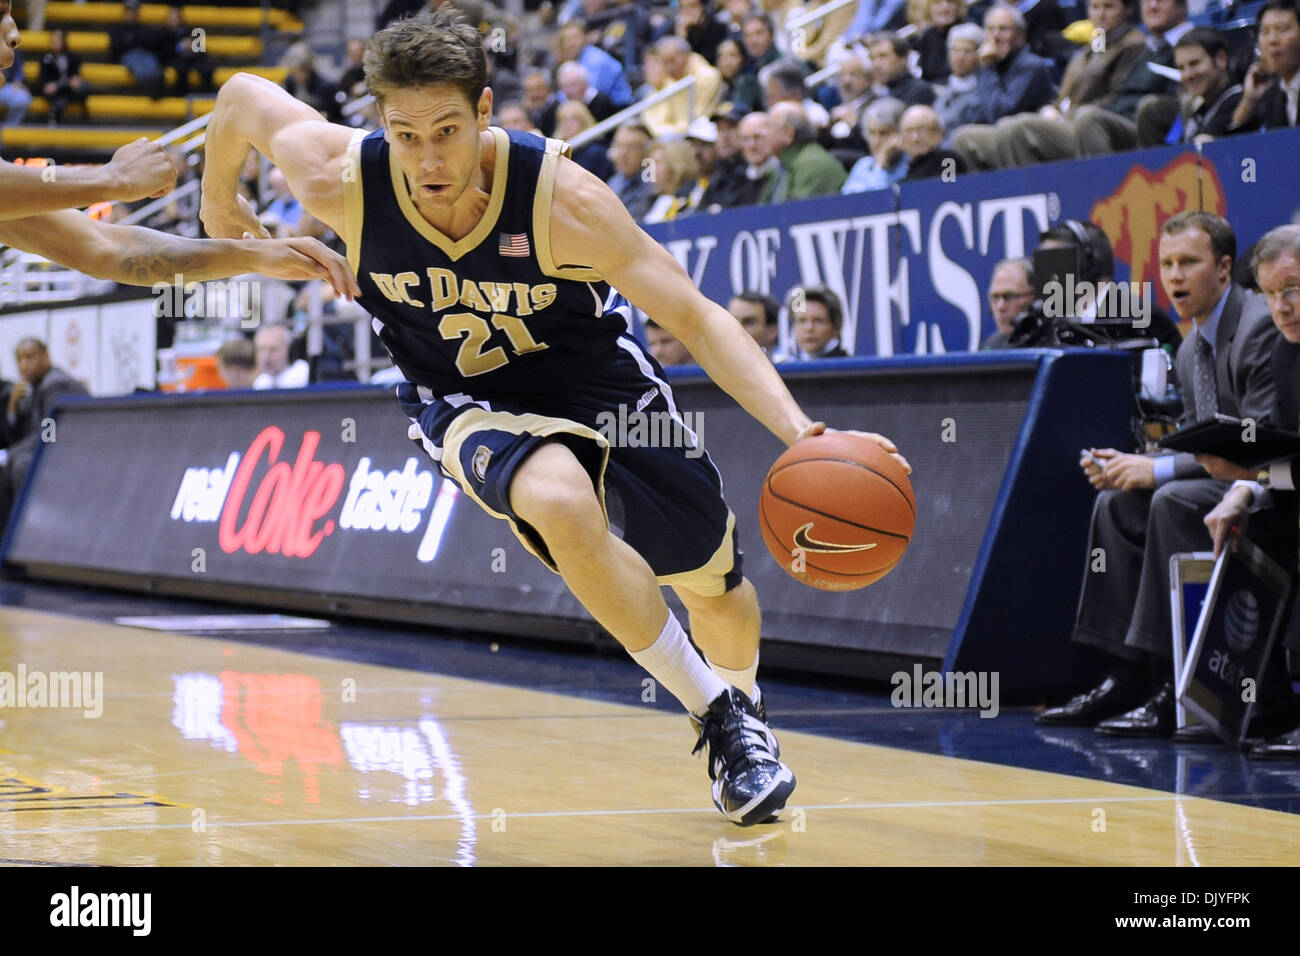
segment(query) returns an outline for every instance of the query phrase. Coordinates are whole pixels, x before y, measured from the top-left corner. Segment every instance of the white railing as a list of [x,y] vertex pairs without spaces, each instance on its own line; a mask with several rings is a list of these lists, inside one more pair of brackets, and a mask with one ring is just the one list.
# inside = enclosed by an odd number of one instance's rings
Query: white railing
[[646,109],[670,98],[685,90],[687,94],[688,116],[693,117],[695,112],[695,93],[696,77],[687,76],[670,84],[663,89],[635,103],[580,133],[567,142],[575,149],[602,138],[623,123],[643,113]]
[[823,19],[828,15],[846,6],[855,5],[859,0],[832,0],[804,13],[789,19],[785,27],[788,32],[792,32],[810,23]]

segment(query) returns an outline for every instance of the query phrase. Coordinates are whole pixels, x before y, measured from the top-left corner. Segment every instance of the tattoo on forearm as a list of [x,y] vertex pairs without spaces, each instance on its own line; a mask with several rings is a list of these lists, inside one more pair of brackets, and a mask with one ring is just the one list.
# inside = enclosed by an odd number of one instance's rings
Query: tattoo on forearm
[[133,284],[146,285],[161,281],[170,281],[178,274],[187,274],[195,280],[202,280],[206,269],[212,265],[212,249],[202,241],[181,238],[144,229],[131,228],[124,237],[122,255],[123,281]]

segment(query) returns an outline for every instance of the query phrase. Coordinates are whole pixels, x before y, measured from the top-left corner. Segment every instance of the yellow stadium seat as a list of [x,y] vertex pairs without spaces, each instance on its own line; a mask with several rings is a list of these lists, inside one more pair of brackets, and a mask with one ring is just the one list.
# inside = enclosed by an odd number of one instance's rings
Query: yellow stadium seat
[[[117,64],[97,63],[84,63],[80,74],[92,88],[133,87],[135,82],[126,67]],[[246,66],[242,67],[219,67],[214,72],[214,82],[218,87],[238,72],[247,72],[262,76],[281,85],[289,73],[287,68],[276,66]],[[28,59],[24,65],[24,79],[30,87],[38,81],[41,63]],[[166,80],[169,85],[175,82],[175,72],[169,67],[166,72]],[[196,88],[199,81],[198,73],[191,71],[192,87]]]
[[[260,38],[247,36],[207,36],[206,41],[206,51],[215,58],[257,59],[261,54],[262,47]],[[111,48],[107,31],[97,32],[68,31],[67,36],[68,47],[72,52],[82,55],[106,56]],[[50,50],[50,31],[27,31],[22,34],[23,49],[28,56],[38,56]]]
[[156,139],[161,133],[158,129],[138,128],[112,128],[88,126],[77,127],[71,126],[54,127],[19,125],[0,127],[0,149],[37,153],[57,150],[112,151],[143,136]]
[[[233,8],[205,5],[185,5],[183,9],[183,21],[190,27],[260,30],[262,22],[261,8]],[[93,23],[110,25],[121,22],[123,15],[123,3],[104,3],[48,2],[46,6],[46,22],[53,24],[84,24]],[[269,11],[268,19],[271,27],[284,32],[301,32],[304,23],[283,10],[274,8]],[[143,24],[157,25],[164,24],[168,5],[147,3],[140,6],[140,19]]]
[[[92,121],[134,119],[176,123],[211,112],[216,102],[211,98],[196,98],[189,100],[183,97],[164,97],[156,101],[144,96],[116,95],[92,95],[87,98],[87,110]],[[49,106],[47,99],[39,96],[34,98],[28,115],[43,117],[47,115]]]

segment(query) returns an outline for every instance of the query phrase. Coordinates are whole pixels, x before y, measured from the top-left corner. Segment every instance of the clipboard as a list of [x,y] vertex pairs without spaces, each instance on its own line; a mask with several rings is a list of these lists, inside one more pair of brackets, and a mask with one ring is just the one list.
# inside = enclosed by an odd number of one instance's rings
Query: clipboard
[[1181,452],[1214,454],[1244,468],[1253,468],[1275,461],[1300,456],[1300,433],[1280,429],[1273,426],[1244,420],[1217,413],[1213,418],[1204,419],[1172,433],[1159,440],[1160,447]]

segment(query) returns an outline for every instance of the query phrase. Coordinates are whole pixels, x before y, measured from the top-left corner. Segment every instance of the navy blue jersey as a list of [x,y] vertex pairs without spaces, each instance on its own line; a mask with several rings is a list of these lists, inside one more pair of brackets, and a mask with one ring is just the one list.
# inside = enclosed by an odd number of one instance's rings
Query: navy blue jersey
[[567,147],[558,141],[492,127],[496,142],[495,166],[487,210],[471,234],[455,242],[435,229],[416,211],[404,176],[380,129],[352,143],[346,188],[348,256],[363,293],[361,299],[383,344],[406,379],[442,395],[467,391],[483,397],[533,394],[580,380],[589,370],[613,360],[630,311],[626,301],[586,265],[555,264],[551,257],[549,225],[556,166]]

